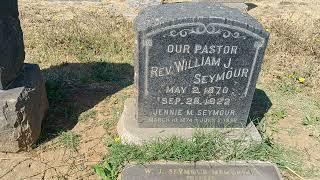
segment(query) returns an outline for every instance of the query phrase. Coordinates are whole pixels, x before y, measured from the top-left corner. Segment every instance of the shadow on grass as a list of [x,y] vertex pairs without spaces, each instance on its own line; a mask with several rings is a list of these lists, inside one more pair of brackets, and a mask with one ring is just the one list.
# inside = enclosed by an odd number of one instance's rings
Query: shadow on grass
[[256,89],[254,95],[250,111],[248,122],[253,121],[256,126],[259,125],[259,124],[264,117],[265,115],[271,107],[272,106],[272,102],[264,91],[259,89]]
[[44,70],[43,73],[47,80],[46,85],[49,103],[49,110],[47,118],[43,123],[42,128],[42,132],[36,146],[48,141],[56,137],[62,132],[70,130],[79,122],[81,114],[91,109],[100,102],[117,92],[133,83],[133,67],[129,64],[121,64],[101,62],[94,62],[96,63],[63,64],[58,66],[54,66]]

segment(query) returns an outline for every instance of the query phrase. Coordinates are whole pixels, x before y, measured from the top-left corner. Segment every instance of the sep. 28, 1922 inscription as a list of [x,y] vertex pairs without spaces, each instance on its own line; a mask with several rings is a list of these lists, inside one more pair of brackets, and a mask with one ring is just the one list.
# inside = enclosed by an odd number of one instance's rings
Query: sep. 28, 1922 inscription
[[138,101],[138,120],[141,127],[245,127],[247,119],[266,43],[266,38],[252,28],[217,18],[203,17],[194,17],[192,18],[177,18],[146,29],[139,33],[139,56],[138,68],[139,72],[138,85],[139,94]]

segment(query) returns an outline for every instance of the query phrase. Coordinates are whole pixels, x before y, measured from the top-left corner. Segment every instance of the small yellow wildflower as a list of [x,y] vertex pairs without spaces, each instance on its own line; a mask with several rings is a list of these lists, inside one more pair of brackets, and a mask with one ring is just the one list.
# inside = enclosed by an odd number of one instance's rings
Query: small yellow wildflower
[[121,142],[121,138],[119,137],[115,138],[114,140],[116,144],[120,144]]
[[305,82],[305,78],[301,77],[299,77],[298,80],[299,83],[304,83]]
[[267,27],[266,30],[267,32],[271,32],[270,31]]

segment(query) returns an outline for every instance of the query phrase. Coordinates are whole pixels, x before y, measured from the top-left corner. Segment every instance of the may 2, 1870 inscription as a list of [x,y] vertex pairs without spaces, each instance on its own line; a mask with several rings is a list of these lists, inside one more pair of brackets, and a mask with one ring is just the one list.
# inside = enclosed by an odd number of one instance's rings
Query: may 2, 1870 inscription
[[148,8],[141,12],[136,21],[136,27],[138,34],[138,61],[136,65],[136,79],[138,90],[138,122],[140,127],[158,128],[169,127],[193,128],[198,127],[208,128],[213,127],[224,127],[233,128],[246,126],[249,112],[261,64],[269,35],[258,22],[247,14],[242,13],[238,10],[208,3],[182,3],[180,4],[168,4]]

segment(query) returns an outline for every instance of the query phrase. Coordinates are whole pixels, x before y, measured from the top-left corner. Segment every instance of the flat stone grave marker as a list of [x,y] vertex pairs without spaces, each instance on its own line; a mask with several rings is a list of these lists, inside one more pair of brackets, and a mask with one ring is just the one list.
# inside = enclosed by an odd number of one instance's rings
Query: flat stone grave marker
[[278,170],[277,167],[270,163],[262,162],[231,162],[227,163],[221,162],[199,162],[195,164],[191,163],[180,163],[168,162],[166,163],[155,163],[144,165],[127,165],[121,174],[121,180],[280,180],[282,179]]
[[140,13],[135,22],[138,40],[137,44],[136,85],[138,93],[137,120],[140,128],[243,128],[247,126],[247,121],[258,76],[269,36],[260,23],[249,15],[237,9],[205,2],[191,3],[166,4],[147,8]]

